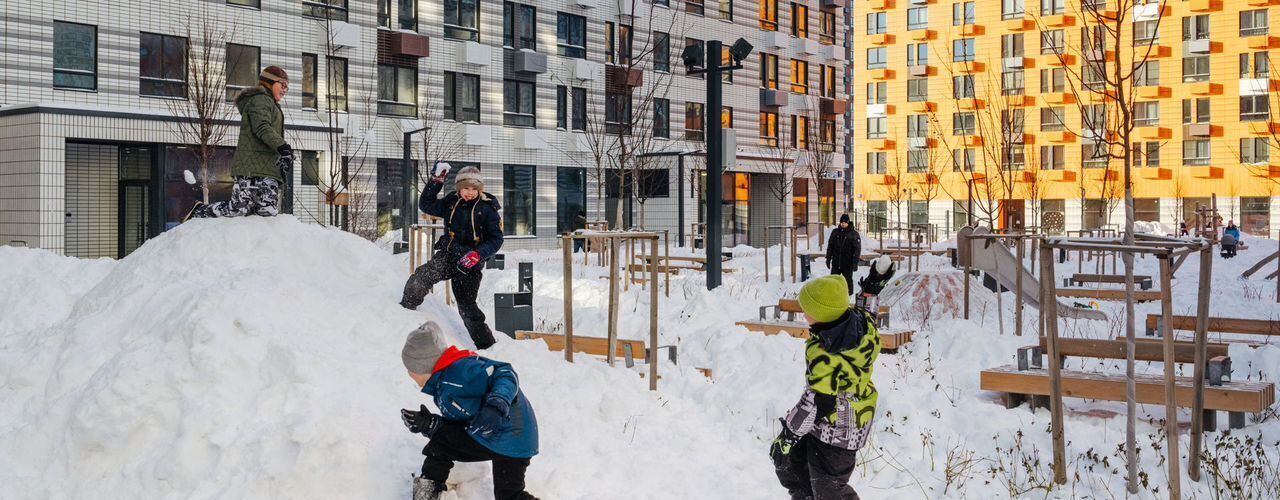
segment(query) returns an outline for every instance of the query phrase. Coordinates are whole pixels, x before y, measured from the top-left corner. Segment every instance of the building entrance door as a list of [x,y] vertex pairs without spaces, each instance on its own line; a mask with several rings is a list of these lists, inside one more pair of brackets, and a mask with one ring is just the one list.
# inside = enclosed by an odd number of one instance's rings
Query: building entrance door
[[122,180],[119,185],[118,194],[118,258],[123,258],[142,245],[148,238],[150,222],[149,196],[150,192],[150,180]]

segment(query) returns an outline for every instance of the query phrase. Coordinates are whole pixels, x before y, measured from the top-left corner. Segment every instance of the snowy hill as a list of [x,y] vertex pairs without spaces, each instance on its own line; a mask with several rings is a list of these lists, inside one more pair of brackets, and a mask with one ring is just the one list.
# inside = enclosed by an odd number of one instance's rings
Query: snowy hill
[[[425,319],[435,319],[454,332],[463,332],[457,313],[432,294],[419,312],[404,311],[396,304],[407,270],[406,261],[354,236],[282,218],[196,221],[166,233],[119,262],[63,258],[38,250],[0,248],[0,468],[0,497],[10,499],[79,498],[265,498],[408,499],[409,475],[420,467],[423,438],[405,432],[397,410],[428,402],[405,375],[398,356],[405,335]],[[804,362],[800,340],[748,334],[732,322],[755,316],[757,308],[799,288],[777,282],[776,257],[770,283],[763,283],[763,254],[739,248],[723,287],[709,294],[697,273],[673,277],[670,296],[660,299],[662,343],[679,345],[680,365],[663,364],[660,390],[652,394],[638,371],[588,358],[571,365],[538,342],[502,341],[485,355],[513,363],[539,417],[542,450],[529,467],[529,490],[544,499],[783,499],[766,452],[780,416],[800,395]],[[1008,362],[1029,339],[997,335],[994,312],[987,310],[968,322],[935,312],[930,324],[903,353],[881,356],[874,379],[881,392],[876,428],[851,482],[864,498],[1006,498],[1019,491],[1042,498],[1123,497],[1122,405],[1068,399],[1068,489],[1048,493],[1048,413],[1005,409],[978,388],[978,370]],[[508,252],[508,272],[486,271],[481,308],[492,312],[492,293],[515,289],[515,261],[534,261],[536,320],[546,329],[560,326],[563,285],[557,252]],[[1255,249],[1215,270],[1215,312],[1280,315],[1260,279],[1242,283],[1234,277],[1276,243],[1252,240]],[[601,267],[579,268],[574,280],[577,333],[603,336],[606,285]],[[491,499],[487,465],[458,464],[447,499]],[[1162,496],[1163,452],[1152,448],[1160,424],[1140,421],[1143,469],[1153,478],[1144,496]],[[1280,347],[1232,350],[1239,368],[1272,381],[1280,377]],[[622,337],[647,338],[648,294],[635,287],[623,295]],[[1280,439],[1275,416],[1240,433],[1272,443]],[[1106,336],[1114,325],[1078,323],[1073,333]],[[1184,489],[1207,499],[1210,488],[1184,480]],[[975,287],[975,302],[991,305],[994,295]],[[925,258],[931,272],[946,273],[943,259]],[[920,327],[920,318],[897,317],[894,324]],[[1195,292],[1179,288],[1179,310]],[[715,381],[707,381],[694,367],[712,368]],[[1163,415],[1163,407],[1142,407],[1151,416]],[[1178,275],[1193,277],[1194,261]]]

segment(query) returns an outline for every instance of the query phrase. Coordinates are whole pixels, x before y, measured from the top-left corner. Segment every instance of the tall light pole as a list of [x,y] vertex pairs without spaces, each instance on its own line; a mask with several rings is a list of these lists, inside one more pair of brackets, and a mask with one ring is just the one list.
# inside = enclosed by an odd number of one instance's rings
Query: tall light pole
[[722,212],[722,174],[724,157],[721,116],[723,110],[722,95],[722,72],[743,68],[741,63],[753,50],[753,46],[740,37],[730,48],[732,64],[725,67],[722,60],[723,44],[718,40],[710,40],[705,43],[705,53],[697,50],[697,46],[687,46],[682,55],[682,60],[688,70],[688,74],[704,74],[706,82],[707,102],[704,117],[707,123],[705,140],[707,145],[707,219],[705,248],[706,252],[707,290],[717,289],[721,282],[723,231],[721,224]]

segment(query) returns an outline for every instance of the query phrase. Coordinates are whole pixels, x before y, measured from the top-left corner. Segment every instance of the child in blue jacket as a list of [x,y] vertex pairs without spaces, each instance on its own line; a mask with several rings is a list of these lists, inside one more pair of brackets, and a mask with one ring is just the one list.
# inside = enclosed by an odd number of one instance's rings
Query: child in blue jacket
[[402,360],[411,377],[434,402],[441,414],[435,416],[423,404],[418,411],[401,410],[402,420],[411,432],[424,435],[430,440],[423,452],[425,458],[420,476],[414,480],[414,500],[438,500],[446,488],[446,481],[455,462],[492,461],[495,500],[538,500],[525,490],[525,474],[531,458],[538,453],[537,424],[533,409],[519,387],[517,374],[509,364],[488,359],[447,344],[439,325],[429,321],[410,334],[402,350]]

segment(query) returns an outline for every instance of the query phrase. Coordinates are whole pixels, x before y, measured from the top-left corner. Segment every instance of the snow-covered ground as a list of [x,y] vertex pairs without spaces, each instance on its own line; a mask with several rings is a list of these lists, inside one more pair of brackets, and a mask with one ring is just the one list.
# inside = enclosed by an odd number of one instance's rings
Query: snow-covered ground
[[[163,234],[120,262],[57,257],[45,251],[0,247],[0,498],[321,498],[408,499],[410,474],[420,468],[423,439],[404,431],[397,410],[427,402],[404,373],[398,354],[405,335],[426,318],[442,322],[467,344],[457,313],[435,294],[415,313],[397,306],[408,262],[352,235],[281,218],[195,221]],[[784,499],[766,452],[781,414],[796,401],[804,384],[801,340],[749,333],[732,323],[756,316],[758,307],[798,291],[799,284],[779,283],[775,247],[769,283],[765,282],[762,250],[738,247],[720,288],[709,293],[699,272],[676,275],[660,304],[661,343],[679,345],[679,366],[663,362],[659,391],[648,392],[644,364],[631,369],[582,356],[572,365],[537,341],[502,341],[485,355],[513,363],[539,418],[542,448],[529,470],[529,490],[544,499]],[[956,319],[958,273],[942,258],[924,257],[928,285],[897,302],[894,323],[920,329],[914,342],[897,354],[880,356],[874,379],[881,393],[874,434],[851,481],[863,498],[1124,498],[1123,404],[1067,399],[1068,485],[1052,491],[1047,411],[1002,408],[996,395],[979,390],[979,370],[1012,362],[1017,348],[1035,341],[1012,336],[1012,294],[1004,295],[1005,314],[997,314],[995,295],[975,286],[973,319]],[[1231,260],[1214,259],[1214,316],[1280,319],[1272,281],[1237,279],[1241,271],[1277,247],[1274,241],[1249,239],[1250,249]],[[1223,475],[1274,481],[1280,462],[1280,426],[1273,411],[1239,431],[1208,433],[1210,454],[1226,456]],[[517,289],[516,262],[534,262],[536,327],[554,330],[563,326],[560,252],[508,252],[506,271],[486,271],[480,307],[492,312],[492,294]],[[603,336],[607,305],[605,268],[578,264],[574,275],[575,333]],[[1142,406],[1139,432],[1141,467],[1149,480],[1139,497],[1165,497],[1161,406]],[[1280,346],[1231,347],[1237,376],[1280,382]],[[486,464],[458,464],[447,499],[492,498]],[[648,293],[634,285],[622,295],[621,336],[648,338]],[[1195,304],[1197,261],[1189,258],[1175,281],[1175,314],[1190,313]],[[1254,438],[1270,465],[1258,470],[1226,467],[1247,455],[1232,446],[1236,438]],[[1064,336],[1112,337],[1120,331],[1119,322],[1065,322]],[[1217,498],[1210,474],[1200,484],[1182,478],[1186,497]],[[1089,361],[1086,368],[1121,371],[1120,364]],[[1154,258],[1138,263],[1138,274],[1156,274]],[[1035,309],[1027,309],[1028,336],[1034,333]],[[1160,363],[1140,363],[1139,370],[1158,374]],[[1120,305],[1102,304],[1112,318],[1119,318]],[[1076,271],[1073,262],[1058,266],[1062,276]],[[1142,304],[1138,313],[1157,312],[1156,304]],[[1268,498],[1245,490],[1237,498]],[[712,381],[694,368],[711,368]]]

